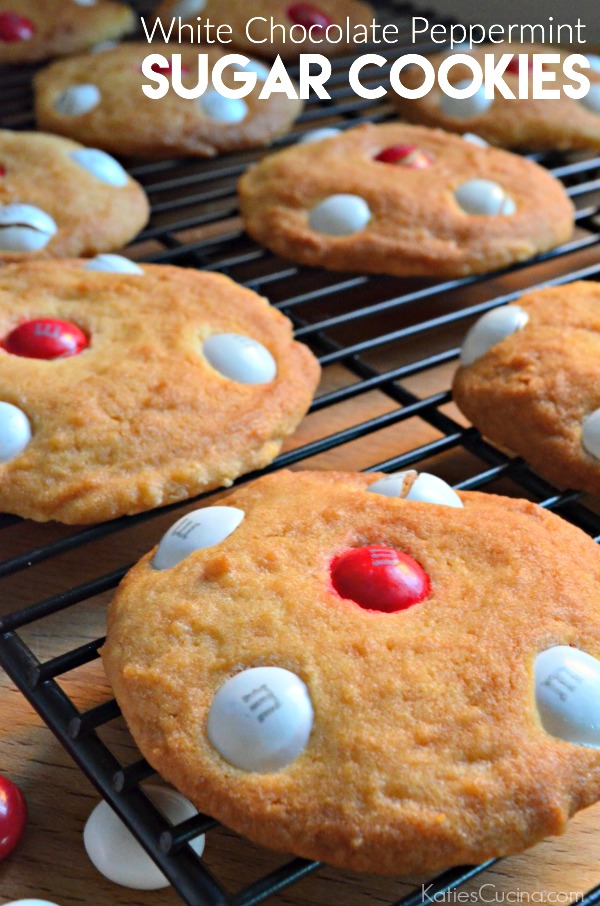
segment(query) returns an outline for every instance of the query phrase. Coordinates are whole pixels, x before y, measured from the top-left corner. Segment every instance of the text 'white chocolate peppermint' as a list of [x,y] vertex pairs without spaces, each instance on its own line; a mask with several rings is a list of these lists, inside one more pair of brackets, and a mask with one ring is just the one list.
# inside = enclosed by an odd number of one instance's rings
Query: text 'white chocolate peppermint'
[[101,93],[98,87],[93,84],[82,83],[77,85],[72,85],[60,94],[54,101],[54,109],[59,113],[66,116],[78,116],[86,114],[95,108],[101,102]]
[[[94,808],[85,825],[83,836],[85,848],[92,863],[100,873],[114,883],[137,890],[156,890],[169,886],[169,881],[107,803],[103,801]],[[197,809],[186,798],[176,791],[158,786],[148,786],[143,788],[147,796],[161,813],[174,825],[198,815]],[[206,839],[201,835],[190,842],[191,847],[198,855],[202,855]]]
[[594,113],[600,114],[600,83],[595,83],[590,86],[588,93],[581,99],[580,103],[587,109]]
[[461,352],[460,360],[462,365],[468,366],[485,354],[488,350],[509,336],[518,332],[527,324],[529,317],[526,311],[517,305],[509,305],[486,312],[471,328],[467,334]]
[[567,646],[555,646],[538,654],[535,661],[535,698],[542,725],[548,733],[565,741],[589,747],[600,748],[600,661],[586,652]]
[[56,223],[46,212],[35,206],[27,204],[14,203],[6,205],[0,205],[0,250],[16,252],[32,252],[39,251],[47,245],[56,233],[58,228]]
[[419,473],[411,470],[393,473],[379,479],[367,488],[368,491],[388,497],[398,497],[413,501],[417,501],[458,508],[464,507],[457,493],[444,481],[438,477],[429,473]]
[[230,98],[222,96],[220,93],[213,89],[208,89],[198,100],[198,107],[205,115],[216,122],[227,124],[240,122],[245,118],[248,112],[247,104],[240,98]]
[[341,134],[341,130],[334,127],[323,127],[323,128],[307,131],[299,139],[299,143],[309,143],[318,142]]
[[237,334],[215,334],[206,339],[203,346],[203,354],[211,366],[226,378],[244,384],[258,384],[271,382],[277,376],[277,365],[272,355],[266,347],[252,338]]
[[8,402],[0,402],[0,463],[6,463],[17,457],[27,446],[31,439],[31,426],[28,418],[21,409]]
[[350,194],[337,194],[325,198],[310,211],[308,216],[309,224],[314,231],[334,236],[346,236],[362,230],[369,222],[371,218],[371,212],[367,203],[362,197]]
[[584,419],[582,427],[582,444],[586,451],[597,459],[600,459],[600,409],[597,409]]
[[158,570],[171,568],[196,551],[219,544],[235,531],[244,518],[244,512],[236,507],[215,506],[195,510],[182,517],[165,533],[159,544],[151,565]]
[[206,4],[206,0],[179,0],[171,10],[170,15],[174,17],[180,17],[184,19],[196,14],[202,11]]
[[[478,116],[486,112],[494,101],[485,97],[485,90],[481,86],[474,94],[469,97],[456,98],[442,93],[440,97],[439,105],[442,112],[447,115],[459,119],[467,119]],[[463,80],[455,84],[453,87],[459,90],[466,90],[471,84],[471,80]]]
[[93,258],[88,260],[82,267],[86,270],[93,271],[128,274],[143,275],[144,271],[140,266],[126,257],[114,254],[105,253],[97,255]]
[[508,215],[514,214],[516,210],[515,202],[506,192],[504,188],[494,181],[482,179],[469,180],[457,187],[454,194],[456,201],[467,214],[487,216]]
[[225,760],[241,770],[268,773],[279,771],[297,758],[307,745],[313,724],[313,709],[307,688],[303,681],[292,672],[278,667],[259,667],[245,670],[228,679],[220,688],[215,695],[208,714],[207,732],[210,742]]
[[98,179],[103,182],[116,187],[122,187],[126,185],[128,180],[127,174],[123,167],[111,156],[105,152],[98,149],[90,148],[83,148],[71,153],[71,159]]

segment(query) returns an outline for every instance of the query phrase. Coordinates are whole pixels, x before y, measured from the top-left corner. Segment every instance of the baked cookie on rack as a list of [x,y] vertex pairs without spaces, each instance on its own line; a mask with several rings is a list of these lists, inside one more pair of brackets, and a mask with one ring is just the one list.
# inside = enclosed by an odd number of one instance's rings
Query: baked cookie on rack
[[203,811],[265,846],[352,869],[396,875],[472,863],[522,850],[548,835],[563,832],[569,815],[600,798],[600,549],[583,532],[530,502],[477,493],[456,493],[438,478],[412,472],[393,475],[326,472],[279,472],[233,492],[222,505],[192,511],[175,523],[155,548],[128,573],[110,606],[104,666],[124,715],[145,759]]
[[[506,86],[516,97],[504,97],[496,90],[494,98],[486,98],[483,86],[471,97],[455,98],[449,96],[436,85],[422,98],[407,99],[391,91],[389,96],[403,117],[411,122],[459,133],[474,133],[496,146],[533,151],[551,151],[584,148],[600,148],[600,71],[594,68],[580,70],[591,81],[591,88],[584,98],[576,100],[561,92],[560,98],[519,98],[519,73],[521,66],[531,84],[534,65],[538,65],[550,80],[544,84],[544,89],[559,90],[566,85],[580,86],[564,74],[563,63],[572,52],[538,44],[503,44],[481,46],[465,53],[483,68],[485,56],[492,55],[497,63],[504,54],[513,53],[503,76]],[[455,88],[467,88],[473,81],[473,71],[466,64],[456,64],[449,70],[448,79]],[[406,87],[414,89],[423,82],[423,70],[416,67],[403,70],[402,80]],[[561,59],[557,62],[538,64],[533,62],[536,54],[557,54]],[[446,51],[429,57],[436,72],[449,55]],[[522,63],[518,55],[528,55]]]
[[33,63],[53,57],[77,53],[102,42],[118,39],[133,30],[135,22],[134,14],[127,4],[110,0],[0,0],[0,64]]
[[240,474],[269,464],[307,410],[319,377],[319,366],[307,347],[293,341],[290,322],[256,294],[220,275],[169,266],[140,266],[118,256],[103,256],[87,261],[31,262],[0,267],[0,510],[41,521],[52,519],[71,524],[96,522],[157,507],[230,483]]
[[[142,43],[127,43],[101,53],[82,55],[53,63],[35,76],[35,111],[40,128],[66,135],[117,154],[163,157],[182,155],[208,157],[223,152],[265,145],[278,135],[285,133],[302,110],[303,102],[276,92],[266,99],[258,98],[268,71],[262,64],[253,61],[244,69],[258,74],[256,86],[245,98],[226,98],[210,86],[198,99],[182,97],[171,88],[162,98],[147,97],[142,90],[144,83],[156,87],[142,73],[143,60],[156,49]],[[198,48],[168,46],[163,66],[157,64],[156,73],[171,76],[171,52],[181,53],[183,86],[193,89],[198,85]],[[220,49],[201,48],[208,57],[209,72],[228,52]],[[230,67],[223,73],[223,83],[230,88],[239,88],[234,69]]]
[[39,133],[0,130],[0,262],[38,257],[88,256],[120,248],[134,237],[148,220],[149,205],[142,187],[131,178],[117,161],[101,150],[86,147],[67,139]]
[[299,144],[264,158],[245,173],[239,183],[241,213],[247,233],[277,254],[297,262],[338,270],[438,277],[458,276],[489,271],[532,257],[569,239],[573,228],[573,207],[561,184],[537,164],[502,150],[487,148],[437,130],[391,123],[361,126],[322,141]]
[[[229,25],[231,29],[231,47],[271,60],[279,55],[284,60],[295,60],[300,53],[316,53],[332,56],[350,52],[356,47],[354,35],[361,26],[368,29],[374,18],[374,8],[361,0],[315,0],[311,2],[295,2],[291,0],[256,0],[249,6],[245,0],[230,0],[225,4],[218,0],[163,0],[155,12],[167,33],[174,18],[197,28],[198,18],[209,20],[214,26]],[[171,34],[171,41],[178,35],[178,20]],[[162,33],[155,32],[155,37],[162,37]],[[333,26],[328,34],[328,26]]]
[[466,416],[491,440],[523,456],[534,469],[560,487],[572,487],[600,495],[600,387],[598,381],[598,363],[600,359],[600,283],[581,281],[566,285],[538,290],[525,294],[515,303],[490,311],[475,324],[467,335],[461,354],[461,365],[454,379],[453,397]]

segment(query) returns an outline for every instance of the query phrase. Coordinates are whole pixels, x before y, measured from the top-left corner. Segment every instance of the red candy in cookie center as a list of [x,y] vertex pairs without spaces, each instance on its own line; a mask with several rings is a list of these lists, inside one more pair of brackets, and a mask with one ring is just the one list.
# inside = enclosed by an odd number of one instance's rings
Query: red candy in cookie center
[[81,329],[72,323],[56,319],[41,319],[26,321],[11,331],[3,340],[1,344],[6,351],[17,356],[49,360],[59,358],[63,358],[75,355],[83,351],[88,345],[88,339]]
[[429,578],[419,563],[409,555],[396,549],[380,545],[371,545],[359,548],[350,549],[335,557],[331,564],[331,577],[334,590],[343,598],[351,600],[364,609],[388,613],[392,613],[406,609],[420,602],[429,594],[430,588]]
[[[513,55],[506,68],[506,72],[509,73],[518,75],[520,67],[519,64],[519,59],[518,55]],[[529,58],[527,66],[529,72],[531,72],[533,68],[533,61]]]
[[433,160],[430,156],[420,149],[415,146],[404,144],[398,144],[384,149],[376,155],[374,159],[379,162],[398,165],[416,169],[423,169],[431,165]]
[[332,24],[332,20],[317,7],[309,3],[296,3],[287,8],[287,13],[288,17],[294,24],[303,26],[307,29],[311,27],[324,28]]
[[0,42],[5,42],[10,43],[30,40],[34,33],[35,28],[32,22],[23,16],[10,12],[2,12],[0,15]]

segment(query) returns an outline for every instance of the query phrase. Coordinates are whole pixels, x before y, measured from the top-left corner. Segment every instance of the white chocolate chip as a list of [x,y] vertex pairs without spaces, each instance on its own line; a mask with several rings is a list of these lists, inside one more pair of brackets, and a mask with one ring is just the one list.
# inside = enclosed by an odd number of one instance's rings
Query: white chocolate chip
[[236,334],[216,334],[207,338],[203,346],[203,353],[210,365],[224,377],[242,384],[261,384],[273,381],[277,374],[277,365],[270,351],[260,343],[252,338]]
[[128,181],[128,177],[126,171],[113,157],[101,150],[92,148],[83,148],[71,153],[71,159],[98,179],[103,182],[116,187],[122,187],[126,185]]
[[463,139],[479,147],[485,148],[489,147],[489,143],[484,139],[473,133],[467,132],[462,135]]
[[228,98],[223,96],[214,89],[208,89],[197,101],[199,109],[209,118],[217,122],[227,124],[240,122],[245,118],[248,112],[248,107],[244,100],[240,98]]
[[325,198],[311,209],[308,215],[308,220],[310,228],[317,232],[339,237],[350,235],[363,229],[369,222],[372,216],[368,204],[362,197],[351,194],[337,194]]
[[552,647],[537,655],[534,666],[536,704],[543,727],[549,734],[571,743],[600,749],[600,660],[576,648],[561,645]]
[[249,57],[249,62],[243,66],[240,64],[234,64],[233,68],[238,71],[242,72],[255,73],[257,76],[259,81],[266,81],[269,75],[269,69],[263,64]]
[[96,5],[97,0],[73,0],[74,3],[81,6],[92,6]]
[[170,13],[171,16],[178,17],[185,19],[197,14],[203,10],[206,4],[206,0],[179,0],[172,9]]
[[111,50],[120,45],[121,42],[114,40],[106,40],[98,43],[89,48],[89,53],[97,54],[105,52]]
[[[97,870],[112,882],[128,888],[140,890],[157,890],[169,886],[169,881],[108,804],[102,800],[92,811],[85,825],[83,835],[85,848],[90,859]],[[154,785],[143,788],[147,796],[161,813],[174,825],[196,816],[199,812],[184,796],[174,790]],[[205,841],[204,834],[190,841],[191,848],[199,855],[203,853]]]
[[[469,119],[480,115],[486,112],[492,104],[493,100],[485,97],[485,90],[481,86],[472,96],[468,97],[457,98],[444,94],[440,95],[439,106],[441,110],[445,115],[459,119]],[[462,80],[452,87],[461,90],[468,88],[471,83],[471,80]]]
[[471,327],[466,336],[461,352],[460,361],[463,366],[468,366],[484,355],[488,350],[505,339],[521,330],[528,323],[529,317],[526,311],[517,305],[509,305],[491,310],[485,314]]
[[[463,507],[463,503],[453,489],[444,481],[438,477],[429,473],[417,473],[413,470],[388,474],[368,487],[368,491],[390,497],[398,497],[413,501],[417,501],[458,508]],[[414,479],[411,484],[409,479]]]
[[591,69],[597,72],[600,72],[600,55],[594,54],[587,54],[587,58],[590,64]]
[[20,408],[8,402],[0,402],[0,463],[6,463],[14,459],[24,451],[31,439],[31,426],[28,418]]
[[144,270],[134,262],[127,258],[119,255],[105,253],[88,260],[83,266],[85,270],[116,273],[144,275]]
[[278,667],[259,667],[245,670],[228,679],[216,692],[208,714],[207,731],[209,741],[225,760],[241,770],[268,773],[279,771],[297,758],[307,746],[313,723],[313,709],[307,688],[303,681],[292,672]]
[[54,102],[54,109],[60,114],[66,116],[78,116],[86,114],[95,108],[101,102],[101,93],[98,87],[92,84],[79,84],[71,86],[57,96]]
[[309,143],[318,142],[341,134],[341,130],[334,127],[323,127],[323,128],[307,131],[298,139],[299,143]]
[[237,507],[215,506],[195,510],[182,517],[166,532],[159,544],[151,565],[157,570],[168,569],[176,565],[196,551],[217,545],[231,535],[244,519],[244,512]]
[[31,252],[38,251],[45,247],[56,233],[58,228],[56,223],[46,212],[35,206],[27,204],[15,203],[6,205],[0,205],[0,250],[18,252]]
[[16,901],[11,901],[4,906],[56,906],[58,905],[49,901],[35,898],[28,898],[26,899],[20,899]]
[[454,196],[457,203],[468,215],[483,216],[511,215],[515,213],[516,207],[514,200],[507,194],[503,187],[494,181],[483,179],[473,179],[462,183],[455,191]]
[[588,93],[580,100],[581,104],[588,110],[594,113],[600,114],[600,83],[595,83],[590,86]]
[[585,450],[596,459],[600,459],[600,409],[597,409],[584,419],[582,427],[582,444]]

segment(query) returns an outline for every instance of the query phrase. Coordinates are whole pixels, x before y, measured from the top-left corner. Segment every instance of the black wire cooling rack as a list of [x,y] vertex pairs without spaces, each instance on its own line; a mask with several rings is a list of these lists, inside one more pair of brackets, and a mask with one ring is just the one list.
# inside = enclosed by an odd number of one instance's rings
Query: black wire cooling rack
[[[535,260],[498,273],[444,282],[332,273],[300,267],[278,259],[246,237],[237,218],[236,180],[263,151],[227,155],[210,161],[129,162],[129,172],[143,184],[152,202],[152,220],[130,250],[132,258],[219,271],[265,295],[294,322],[297,337],[311,346],[324,366],[324,388],[310,411],[330,410],[315,434],[310,414],[296,438],[266,471],[297,465],[335,469],[338,454],[352,454],[357,468],[395,470],[414,466],[441,474],[462,489],[489,489],[531,498],[600,539],[600,520],[591,497],[550,486],[519,460],[494,447],[464,423],[452,407],[448,381],[465,331],[475,317],[538,286],[600,277],[600,157],[587,154],[538,158],[566,187],[577,208],[576,231],[570,242]],[[102,733],[120,716],[116,703],[102,695],[96,704],[80,709],[64,687],[64,677],[96,660],[103,638],[82,639],[81,646],[40,659],[35,652],[36,630],[46,619],[68,610],[75,624],[79,608],[96,601],[102,604],[130,566],[120,560],[126,550],[133,562],[148,546],[148,530],[156,542],[164,530],[164,514],[198,506],[196,501],[84,529],[35,526],[13,517],[0,517],[1,538],[17,538],[13,553],[0,564],[4,610],[13,611],[0,619],[0,663],[95,786],[141,841],[186,903],[196,906],[254,906],[320,868],[320,864],[295,857],[232,894],[197,858],[186,842],[217,824],[203,814],[172,828],[152,806],[139,784],[154,773],[143,759],[118,757]],[[293,133],[275,142],[278,147],[295,141],[305,130],[330,124],[348,128],[364,121],[381,121],[394,115],[385,101],[374,103],[355,97],[347,82],[348,57],[334,60],[330,101],[310,100]],[[0,70],[0,127],[32,129],[31,67]],[[415,48],[410,42],[410,5],[380,4],[380,16],[401,26],[400,44],[392,47],[361,47],[360,52],[375,50],[390,59]],[[428,889],[428,897],[450,892],[493,864],[453,869],[437,877]],[[29,600],[18,577],[52,569],[54,590],[42,600]],[[112,537],[118,562],[108,573],[95,574],[93,545]],[[91,578],[76,587],[63,587],[72,565],[84,562]],[[395,901],[396,906],[416,906],[424,900],[418,889]],[[583,906],[600,903],[599,886],[584,895]],[[148,12],[150,4],[137,3],[139,13]],[[390,459],[390,437],[398,452]],[[383,71],[372,71],[371,79],[380,80]],[[387,452],[384,462],[377,455],[384,445]],[[419,53],[436,49],[421,43]],[[432,23],[445,21],[425,12]]]

